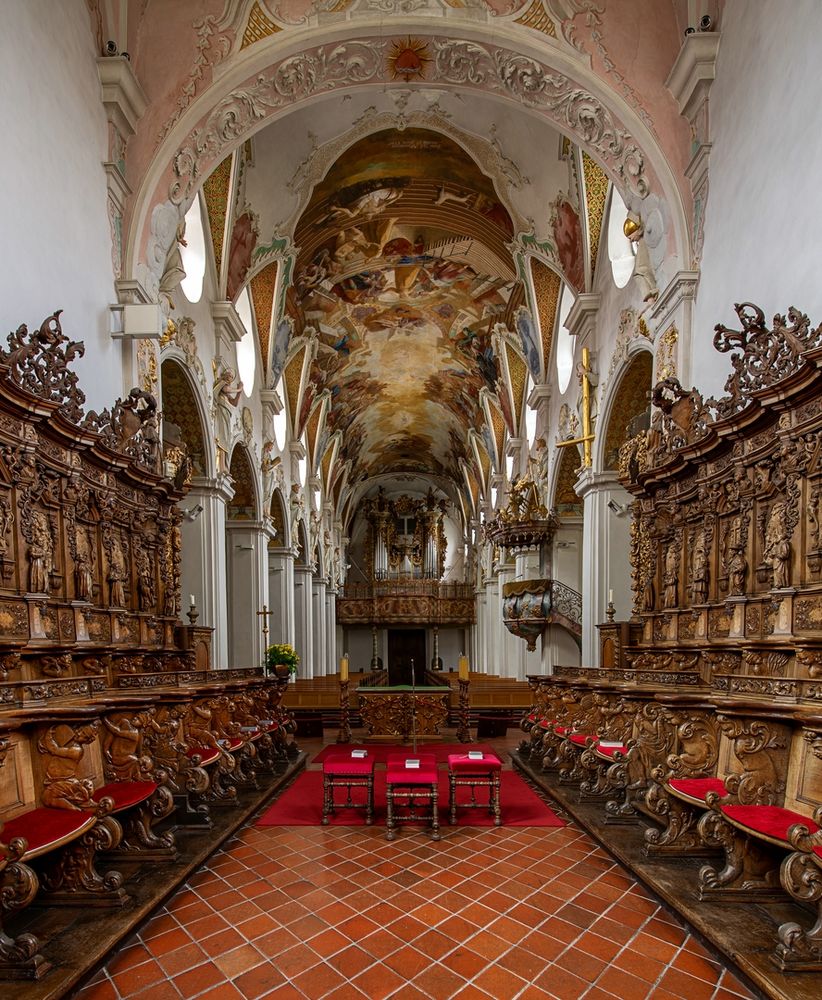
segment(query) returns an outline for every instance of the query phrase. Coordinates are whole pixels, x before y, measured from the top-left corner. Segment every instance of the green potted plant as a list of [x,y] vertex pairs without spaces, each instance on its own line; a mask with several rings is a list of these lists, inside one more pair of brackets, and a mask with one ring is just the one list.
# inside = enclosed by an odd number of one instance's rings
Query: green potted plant
[[300,657],[289,643],[278,643],[267,646],[265,658],[266,673],[274,673],[279,679],[288,680],[292,675],[296,675]]

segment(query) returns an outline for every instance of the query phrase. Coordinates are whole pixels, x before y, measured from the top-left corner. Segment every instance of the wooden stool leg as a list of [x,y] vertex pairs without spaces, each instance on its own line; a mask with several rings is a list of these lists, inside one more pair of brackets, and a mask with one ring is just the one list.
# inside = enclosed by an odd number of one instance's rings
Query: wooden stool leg
[[390,841],[394,840],[396,836],[396,825],[394,817],[393,789],[389,784],[386,790],[386,799],[387,829],[386,838]]
[[455,825],[457,820],[456,786],[456,774],[453,772],[449,772],[449,811],[450,809],[449,821],[451,825]]
[[366,825],[372,825],[373,821],[374,807],[374,783],[373,774],[367,779],[367,786],[366,790],[367,794],[366,805]]
[[438,809],[438,785],[433,783],[430,787],[431,791],[432,832],[432,840],[436,841],[440,840],[439,816]]
[[330,776],[324,774],[323,779],[323,801],[322,824],[328,826],[330,813],[333,811],[333,787]]
[[492,775],[491,787],[490,790],[496,827],[502,825],[500,801],[500,773],[495,771]]

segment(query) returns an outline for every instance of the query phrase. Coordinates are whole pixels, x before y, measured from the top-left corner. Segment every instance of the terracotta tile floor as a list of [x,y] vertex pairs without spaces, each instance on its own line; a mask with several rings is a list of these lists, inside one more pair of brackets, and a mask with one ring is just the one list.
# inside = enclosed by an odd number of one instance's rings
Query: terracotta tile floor
[[[663,908],[573,824],[561,829],[445,829],[437,845],[424,834],[406,829],[390,844],[381,828],[246,828],[225,846],[117,954],[77,997],[83,1000],[281,998],[480,1000],[534,1000],[548,996],[560,1000],[644,1000],[729,1000],[753,995]],[[318,750],[320,741],[303,747]]]

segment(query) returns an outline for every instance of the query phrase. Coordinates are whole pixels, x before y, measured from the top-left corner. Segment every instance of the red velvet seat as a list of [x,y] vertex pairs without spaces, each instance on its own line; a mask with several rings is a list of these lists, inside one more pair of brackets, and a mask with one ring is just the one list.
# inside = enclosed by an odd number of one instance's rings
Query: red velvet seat
[[220,757],[220,752],[217,748],[203,747],[192,747],[187,752],[187,757],[192,758],[196,756],[200,758],[200,766],[207,766],[215,762]]
[[628,753],[628,748],[625,744],[621,743],[617,745],[603,745],[601,741],[597,741],[594,747],[595,752],[601,757],[605,759],[613,759],[614,755],[618,753],[624,756]]
[[772,805],[725,805],[720,807],[721,812],[734,826],[780,847],[790,849],[791,845],[788,839],[788,832],[791,827],[798,824],[805,826],[811,834],[816,833],[819,829],[818,825],[809,817],[795,811]]
[[14,818],[4,821],[3,840],[7,842],[19,837],[27,841],[27,848],[22,860],[34,858],[71,841],[90,828],[97,822],[96,816],[86,811],[42,807],[33,809]]
[[722,797],[727,796],[727,789],[722,779],[711,777],[701,778],[674,778],[666,782],[666,786],[678,797],[692,804],[704,806],[706,797],[709,792],[715,792]]
[[[350,753],[340,752],[331,754],[323,763],[323,814],[322,823],[326,825],[337,807],[355,809],[365,809],[366,824],[370,825],[373,821],[374,807],[374,757],[354,758]],[[352,789],[357,787],[366,788],[366,798],[364,803],[353,802]],[[346,792],[346,801],[340,804],[334,802],[334,792],[335,788],[344,788]]]
[[482,758],[469,758],[467,754],[448,754],[448,761],[449,770],[471,773],[486,773],[490,771],[499,771],[502,767],[502,763],[495,755],[484,753]]
[[244,744],[245,740],[235,737],[230,737],[228,738],[221,738],[217,741],[223,749],[233,752],[241,748]]
[[[448,754],[449,782],[449,818],[452,825],[457,822],[457,787],[466,787],[470,789],[471,799],[469,803],[460,803],[459,808],[486,808],[494,815],[496,827],[502,825],[500,802],[500,777],[503,763],[493,754],[483,753],[481,757],[470,757],[466,754]],[[488,802],[476,802],[476,787],[488,788]]]
[[149,781],[140,782],[133,781],[111,782],[94,791],[92,798],[97,802],[106,797],[114,800],[113,812],[118,812],[137,805],[151,797],[158,787],[157,783]]
[[[387,840],[395,839],[398,822],[425,820],[431,821],[432,840],[439,840],[438,787],[438,776],[435,755],[410,751],[401,755],[390,755],[387,760],[386,783],[387,825]],[[419,767],[408,767],[406,762],[411,759],[419,760]],[[406,804],[406,811],[400,811],[401,802]]]
[[559,725],[554,725],[553,730],[555,735],[559,736],[564,737],[569,731],[568,727],[563,726]]
[[594,739],[590,734],[573,733],[568,736],[569,741],[574,745],[583,748],[587,746],[589,740]]

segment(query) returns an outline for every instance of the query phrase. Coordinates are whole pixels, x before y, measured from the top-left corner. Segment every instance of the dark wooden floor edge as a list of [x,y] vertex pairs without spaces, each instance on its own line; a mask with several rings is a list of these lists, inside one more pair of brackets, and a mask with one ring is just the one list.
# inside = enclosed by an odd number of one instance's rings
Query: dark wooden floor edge
[[563,789],[558,788],[547,780],[544,774],[532,768],[513,750],[510,755],[514,765],[569,817],[581,827],[616,861],[621,865],[655,897],[662,906],[687,925],[690,932],[756,995],[766,1000],[785,1000],[784,992],[774,993],[768,988],[770,984],[761,980],[755,968],[752,976],[739,962],[736,956],[729,954],[720,940],[695,925],[689,914],[690,905],[683,905],[682,897],[673,897],[665,888],[633,864],[630,855],[616,848],[602,836],[602,828],[591,822],[585,808],[571,798],[562,794]]
[[[215,834],[202,834],[202,844],[197,844],[192,852],[162,885],[162,891],[139,903],[132,909],[107,915],[118,918],[115,932],[105,938],[105,953],[94,955],[87,964],[79,968],[55,965],[40,981],[23,980],[19,981],[0,980],[0,997],[5,988],[15,991],[14,995],[22,1000],[68,1000],[93,977],[111,956],[112,952],[144,925],[209,857],[215,853],[243,827],[256,817],[284,787],[288,785],[305,767],[309,755],[301,751],[282,774],[275,775],[274,780],[257,794],[247,796],[249,800],[225,818],[229,820]],[[49,958],[49,941],[41,941],[41,951]],[[103,917],[107,911],[97,911]]]

